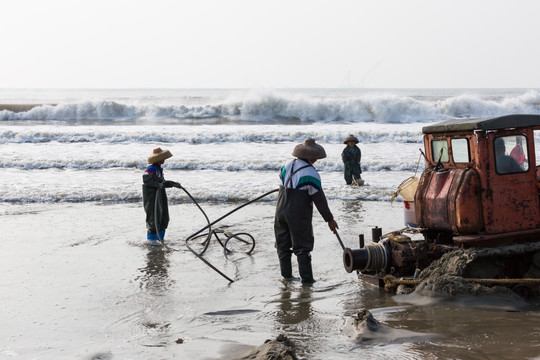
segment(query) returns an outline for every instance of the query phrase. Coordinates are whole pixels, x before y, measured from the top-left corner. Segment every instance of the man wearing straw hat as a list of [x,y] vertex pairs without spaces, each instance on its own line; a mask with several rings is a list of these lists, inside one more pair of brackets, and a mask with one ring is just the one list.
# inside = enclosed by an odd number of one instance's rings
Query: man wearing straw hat
[[313,204],[314,202],[319,212],[330,228],[334,233],[338,227],[328,206],[326,198],[322,188],[320,176],[313,165],[317,160],[327,157],[324,148],[316,143],[314,139],[308,138],[303,143],[296,146],[292,154],[296,158],[281,168],[280,176],[281,182],[277,202],[274,227],[277,251],[280,263],[281,275],[287,279],[293,279],[291,259],[293,252],[297,258],[300,277],[303,283],[314,283],[310,253],[313,249],[314,239],[312,226]]
[[348,144],[342,152],[342,160],[344,164],[344,177],[347,185],[363,185],[364,181],[362,180],[360,174],[362,173],[360,164],[361,158],[361,153],[360,148],[356,145],[360,142],[354,135],[350,135],[344,140],[343,144]]
[[164,242],[165,232],[169,222],[169,215],[167,197],[165,188],[176,187],[181,185],[172,181],[167,181],[164,179],[162,166],[165,160],[173,156],[170,151],[159,148],[154,148],[152,154],[148,158],[148,164],[150,164],[143,175],[143,202],[146,215],[147,239],[153,243]]

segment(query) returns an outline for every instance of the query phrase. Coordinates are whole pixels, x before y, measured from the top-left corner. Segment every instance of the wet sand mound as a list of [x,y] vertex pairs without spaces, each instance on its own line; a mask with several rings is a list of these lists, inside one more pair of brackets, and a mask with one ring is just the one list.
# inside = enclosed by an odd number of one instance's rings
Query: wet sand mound
[[342,330],[342,332],[349,336],[354,341],[363,344],[396,344],[417,341],[425,341],[439,336],[436,335],[420,333],[403,329],[396,329],[382,323],[375,319],[370,311],[363,309],[356,315],[349,319]]
[[[508,287],[497,285],[483,285],[479,283],[470,282],[470,279],[499,279],[504,278],[505,264],[505,259],[513,256],[536,252],[540,250],[540,243],[529,243],[489,248],[473,248],[456,250],[445,254],[438,260],[433,262],[421,272],[418,278],[420,282],[416,287],[415,292],[433,292],[451,295],[463,294],[484,295],[507,293],[513,293]],[[540,274],[540,269],[533,263],[524,273],[525,277],[538,278]]]
[[263,344],[256,347],[245,353],[238,356],[228,357],[227,360],[297,360],[294,344],[284,335],[280,335],[274,340],[268,340]]

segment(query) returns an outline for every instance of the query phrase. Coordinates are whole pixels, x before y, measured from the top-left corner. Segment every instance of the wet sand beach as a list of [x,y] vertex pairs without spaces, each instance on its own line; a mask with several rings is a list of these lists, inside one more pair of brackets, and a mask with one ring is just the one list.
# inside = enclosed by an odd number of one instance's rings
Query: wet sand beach
[[[318,281],[312,286],[302,286],[299,281],[287,282],[280,279],[277,257],[273,244],[273,200],[251,204],[216,225],[234,232],[248,232],[257,240],[253,255],[233,254],[226,258],[217,242],[213,241],[204,257],[236,282],[230,283],[186,250],[183,239],[205,225],[204,219],[192,203],[171,204],[171,223],[167,233],[168,245],[179,251],[167,251],[145,244],[144,212],[141,203],[104,204],[51,204],[1,205],[0,226],[13,236],[2,242],[0,251],[2,276],[0,340],[0,357],[27,359],[154,359],[161,358],[216,359],[232,358],[283,333],[295,344],[300,359],[401,358],[417,359],[432,358],[493,358],[520,359],[538,357],[537,336],[540,331],[537,308],[513,298],[491,299],[394,296],[358,281],[356,275],[346,273],[343,267],[341,246],[317,213],[314,218],[315,248],[313,252],[314,276]],[[340,227],[340,235],[346,246],[357,247],[359,232],[371,236],[370,229],[376,225],[390,231],[402,225],[401,203],[334,201],[330,204]],[[360,334],[348,325],[352,316],[366,308],[388,329]],[[216,219],[241,204],[226,203],[201,203],[210,219]]]
[[[222,230],[250,233],[257,241],[252,255],[236,253],[226,256],[215,238],[203,257],[233,280],[232,284],[188,251],[183,240],[206,225],[204,217],[181,190],[168,190],[171,218],[166,239],[173,252],[147,245],[140,181],[153,148],[169,149],[173,155],[164,166],[166,179],[182,183],[213,220],[278,186],[280,166],[290,160],[293,148],[310,136],[326,148],[327,157],[316,163],[332,211],[339,225],[339,233],[346,246],[358,248],[358,234],[364,234],[367,244],[376,225],[386,233],[403,227],[403,202],[390,203],[391,196],[403,180],[422,171],[422,127],[437,120],[464,116],[473,117],[516,112],[537,112],[538,92],[515,89],[432,89],[373,90],[365,89],[288,89],[272,91],[213,89],[60,89],[54,90],[2,89],[0,101],[11,110],[1,110],[0,148],[3,185],[0,189],[0,223],[5,238],[0,244],[0,359],[240,359],[267,340],[285,336],[293,342],[299,359],[532,359],[538,358],[538,303],[526,303],[514,296],[471,297],[416,294],[395,296],[367,284],[344,270],[341,246],[316,211],[314,217],[315,248],[312,254],[315,285],[303,287],[299,281],[285,282],[280,277],[273,232],[275,195],[245,207],[216,225]],[[362,176],[368,186],[354,188],[344,185],[342,159],[343,139],[352,133],[360,139]],[[24,111],[23,104],[57,104]]]

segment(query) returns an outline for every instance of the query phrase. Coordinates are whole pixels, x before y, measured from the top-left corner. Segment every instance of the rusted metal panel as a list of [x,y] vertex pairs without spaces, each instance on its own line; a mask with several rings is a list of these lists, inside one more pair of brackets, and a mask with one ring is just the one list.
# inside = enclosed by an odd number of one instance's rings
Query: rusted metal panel
[[491,187],[493,194],[492,198],[496,201],[490,213],[490,217],[486,219],[486,233],[491,234],[530,229],[534,229],[538,227],[538,191],[535,184],[528,181],[510,180],[508,176],[506,181],[492,182]]
[[477,173],[472,169],[446,169],[442,171],[426,170],[420,181],[415,202],[417,207],[417,219],[419,226],[433,230],[452,232],[456,234],[470,234],[482,230],[483,217],[481,209],[479,179]]
[[448,221],[448,213],[447,200],[450,187],[453,177],[451,171],[444,171],[440,172],[428,169],[422,174],[417,191],[417,197],[415,200],[417,212],[417,221],[420,227],[427,228],[434,230],[445,231],[452,231],[451,225]]
[[456,227],[455,232],[461,234],[480,233],[483,229],[483,219],[481,199],[481,191],[479,175],[474,169],[468,169],[463,171],[463,175],[455,192],[455,209]]
[[453,238],[454,243],[464,248],[473,247],[488,247],[505,245],[509,245],[518,242],[525,242],[538,240],[540,237],[540,229],[532,229],[530,230],[526,230],[488,235],[482,234],[457,236]]
[[[536,175],[535,159],[534,146],[534,135],[531,129],[514,129],[487,133],[482,143],[484,155],[482,155],[486,190],[484,195],[483,202],[486,234],[494,234],[540,228],[540,206]],[[498,174],[495,167],[494,141],[497,137],[514,135],[523,134],[528,138],[527,142],[530,167],[527,172],[514,174]]]

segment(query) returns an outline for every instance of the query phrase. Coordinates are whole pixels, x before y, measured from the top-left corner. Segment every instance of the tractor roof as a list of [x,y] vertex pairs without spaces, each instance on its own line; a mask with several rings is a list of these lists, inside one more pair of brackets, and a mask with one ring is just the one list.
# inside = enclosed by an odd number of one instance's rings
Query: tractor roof
[[481,130],[495,130],[509,128],[518,128],[536,126],[540,126],[540,115],[515,114],[513,115],[507,115],[498,117],[465,119],[454,119],[448,120],[432,125],[423,127],[422,132],[426,134],[446,132],[455,132]]

